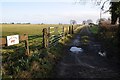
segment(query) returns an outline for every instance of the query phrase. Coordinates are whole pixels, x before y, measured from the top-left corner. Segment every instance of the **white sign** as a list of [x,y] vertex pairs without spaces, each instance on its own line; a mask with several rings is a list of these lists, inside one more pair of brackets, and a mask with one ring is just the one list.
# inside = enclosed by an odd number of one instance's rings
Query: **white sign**
[[19,35],[13,35],[11,36],[7,36],[7,44],[8,46],[16,44],[19,44]]

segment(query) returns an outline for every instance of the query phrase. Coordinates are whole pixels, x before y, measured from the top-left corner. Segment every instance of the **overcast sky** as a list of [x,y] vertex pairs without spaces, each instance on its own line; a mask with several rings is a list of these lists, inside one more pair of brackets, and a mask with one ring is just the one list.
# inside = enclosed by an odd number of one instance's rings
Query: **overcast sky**
[[[79,23],[82,23],[83,20],[92,19],[95,23],[98,18],[99,20],[100,12],[100,6],[95,6],[94,3],[89,2],[91,1],[82,2],[85,0],[81,0],[81,3],[78,3],[78,0],[19,0],[21,1],[13,0],[1,0],[0,3],[0,18],[0,22],[4,22],[11,23],[11,22],[20,23],[28,22],[33,23],[38,23],[55,24],[61,23],[65,24],[69,24],[71,19],[76,20],[78,24]],[[107,18],[111,16],[107,13],[108,14],[102,14],[102,18],[103,17]],[[106,3],[105,9],[107,10],[109,7],[108,3]]]

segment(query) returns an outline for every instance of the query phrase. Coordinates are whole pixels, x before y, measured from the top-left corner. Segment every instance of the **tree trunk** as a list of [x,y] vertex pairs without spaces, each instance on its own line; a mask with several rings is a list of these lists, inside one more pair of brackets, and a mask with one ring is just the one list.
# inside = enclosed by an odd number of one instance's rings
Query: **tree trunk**
[[111,2],[111,14],[112,12],[111,17],[111,21],[112,19],[111,24],[115,24],[117,20],[118,16],[116,12],[117,8],[117,3],[119,2]]

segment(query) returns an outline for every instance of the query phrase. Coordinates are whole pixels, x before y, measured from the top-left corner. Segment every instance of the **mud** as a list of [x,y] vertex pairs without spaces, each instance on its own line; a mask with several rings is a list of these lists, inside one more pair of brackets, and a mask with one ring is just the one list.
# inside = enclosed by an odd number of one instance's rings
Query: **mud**
[[[119,79],[120,77],[119,65],[117,64],[112,63],[105,57],[100,56],[98,53],[102,48],[101,43],[97,41],[91,33],[88,27],[84,27],[74,38],[75,39],[72,39],[71,43],[67,44],[64,49],[63,51],[66,55],[64,56],[60,62],[59,61],[54,71],[53,77],[56,78],[115,78]],[[81,48],[85,51],[82,52],[82,55],[80,51],[78,54],[76,54],[73,53],[69,50],[71,46],[76,46]],[[84,40],[88,41],[83,43],[82,40],[83,42]],[[86,36],[86,39],[85,37],[83,41],[83,38],[85,36]]]

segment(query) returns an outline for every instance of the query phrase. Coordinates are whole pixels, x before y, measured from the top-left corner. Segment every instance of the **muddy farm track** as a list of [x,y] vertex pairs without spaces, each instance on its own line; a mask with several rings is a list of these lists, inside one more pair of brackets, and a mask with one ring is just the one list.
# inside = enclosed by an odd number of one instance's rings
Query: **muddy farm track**
[[[91,33],[88,27],[84,27],[74,38],[75,39],[72,39],[71,43],[67,44],[64,49],[63,51],[66,55],[64,56],[60,62],[59,61],[54,71],[53,77],[60,78],[114,78],[119,79],[120,77],[120,73],[118,65],[110,62],[105,56],[101,56],[101,55],[97,53],[101,50],[103,50],[100,42],[97,41]],[[70,49],[73,46],[75,46],[83,49],[83,52],[75,53],[71,52]],[[85,39],[87,44],[84,43]]]

